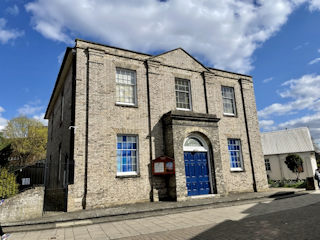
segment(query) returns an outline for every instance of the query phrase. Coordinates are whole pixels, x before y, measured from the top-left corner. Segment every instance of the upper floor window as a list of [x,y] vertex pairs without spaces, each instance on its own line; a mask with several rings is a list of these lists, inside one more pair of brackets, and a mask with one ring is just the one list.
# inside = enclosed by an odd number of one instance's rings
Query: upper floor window
[[231,171],[242,171],[243,169],[243,165],[241,147],[241,143],[239,139],[228,139],[228,148],[230,160],[230,163]]
[[224,113],[225,115],[229,115],[234,116],[236,113],[235,103],[234,94],[234,89],[235,88],[231,87],[222,86],[222,91],[223,107]]
[[121,104],[130,105],[136,105],[136,73],[135,71],[121,68],[116,68],[116,102]]
[[265,159],[265,165],[266,171],[271,171],[271,167],[270,160],[269,159]]
[[190,86],[190,82],[189,80],[176,78],[175,81],[176,102],[176,105],[177,109],[190,110],[191,110],[191,101]]
[[134,135],[117,135],[117,175],[135,175],[137,174],[138,164],[138,152],[137,154],[138,148],[138,137]]

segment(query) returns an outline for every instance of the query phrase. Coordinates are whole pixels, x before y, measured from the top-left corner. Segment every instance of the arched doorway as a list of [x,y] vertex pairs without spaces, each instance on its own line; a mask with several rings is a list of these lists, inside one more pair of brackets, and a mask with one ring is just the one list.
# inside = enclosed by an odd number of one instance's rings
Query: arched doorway
[[208,146],[204,140],[198,135],[191,135],[185,139],[183,144],[184,156],[185,167],[186,177],[186,183],[188,192],[188,196],[203,195],[212,193],[211,183],[210,179],[209,160],[209,150]]

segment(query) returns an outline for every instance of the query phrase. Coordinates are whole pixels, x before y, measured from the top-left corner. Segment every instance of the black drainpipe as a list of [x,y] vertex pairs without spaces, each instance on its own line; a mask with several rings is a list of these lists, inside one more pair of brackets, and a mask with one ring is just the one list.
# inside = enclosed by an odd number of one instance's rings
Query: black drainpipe
[[89,47],[87,50],[87,70],[86,89],[86,124],[85,147],[85,164],[84,183],[84,194],[82,202],[82,205],[83,209],[86,209],[87,192],[88,172],[88,133],[89,129],[88,125],[89,119]]
[[202,72],[201,75],[203,79],[204,93],[205,101],[206,111],[207,115],[209,113],[208,111],[208,107],[207,92],[206,81],[204,72]]
[[254,192],[257,192],[256,180],[255,175],[254,167],[252,154],[251,147],[250,139],[249,134],[247,119],[247,117],[245,105],[243,90],[242,79],[238,79],[239,82],[241,93],[242,102],[244,115],[245,124],[247,137],[248,145],[250,160],[251,168],[252,172],[253,184],[253,188]]
[[152,154],[153,156],[152,147],[152,143],[151,130],[152,132],[151,125],[151,116],[150,99],[150,95],[149,76],[149,70],[148,63],[149,62],[145,61],[146,73],[147,95],[147,99],[148,115],[148,128],[149,134],[148,132],[149,142],[149,159],[150,157],[149,166],[149,172],[151,189],[150,192],[150,201],[152,202],[154,201],[153,196],[153,184],[152,165]]

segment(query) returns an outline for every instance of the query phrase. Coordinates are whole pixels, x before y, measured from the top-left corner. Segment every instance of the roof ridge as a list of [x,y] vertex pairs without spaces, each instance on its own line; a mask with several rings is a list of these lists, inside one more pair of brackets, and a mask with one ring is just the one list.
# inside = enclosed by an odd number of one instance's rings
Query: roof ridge
[[307,129],[309,132],[309,128],[305,126],[303,127],[292,128],[277,130],[265,132],[261,132],[261,134],[278,133],[279,132],[292,131],[300,129]]

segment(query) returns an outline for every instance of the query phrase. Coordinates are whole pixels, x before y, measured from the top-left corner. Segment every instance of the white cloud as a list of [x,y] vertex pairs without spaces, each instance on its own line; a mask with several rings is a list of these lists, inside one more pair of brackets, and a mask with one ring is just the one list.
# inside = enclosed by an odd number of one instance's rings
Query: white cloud
[[288,88],[287,89],[279,93],[282,98],[289,98],[293,100],[283,103],[274,103],[257,112],[260,118],[268,118],[274,115],[279,115],[292,114],[298,111],[305,109],[315,111],[320,111],[320,75],[316,75],[305,75],[298,79],[293,79],[285,82],[281,85]]
[[6,24],[7,22],[4,18],[0,18],[0,43],[5,44],[9,42],[11,40],[13,40],[24,35],[24,33],[23,31],[19,31],[14,29],[5,29]]
[[61,52],[57,57],[57,59],[60,66],[62,63],[65,52],[65,51]]
[[311,11],[319,10],[320,8],[320,1],[318,0],[310,0],[309,3],[310,3],[309,8]]
[[34,115],[33,118],[40,121],[42,123],[46,126],[48,125],[48,120],[44,119],[45,113],[44,112],[37,115]]
[[280,124],[276,127],[279,129],[291,128],[304,127],[308,127],[312,136],[314,140],[319,146],[320,148],[320,112],[317,113],[312,115],[308,115],[300,118],[290,120]]
[[262,128],[268,128],[274,124],[274,121],[272,120],[260,120],[259,122],[259,126]]
[[317,113],[298,118],[292,119],[288,121],[276,125],[273,120],[263,120],[259,121],[260,127],[264,131],[271,131],[287,129],[302,127],[308,127],[310,131],[312,137],[315,143],[320,147],[320,112]]
[[29,115],[33,115],[37,113],[43,109],[43,106],[35,106],[31,104],[32,105],[28,104],[25,104],[25,105],[17,110],[19,114],[19,115],[23,115],[25,116]]
[[309,42],[304,42],[304,43],[295,47],[294,50],[299,50],[303,48],[304,47],[309,45]]
[[[282,98],[291,99],[287,102],[283,103],[275,103],[259,111],[258,114],[260,119],[260,126],[263,131],[278,130],[288,128],[309,127],[311,134],[316,142],[320,145],[320,75],[316,75],[305,75],[298,79],[294,79],[287,81],[282,84],[282,86],[287,88],[279,93]],[[275,116],[292,114],[298,112],[300,116],[285,122],[276,125],[273,120],[261,120],[271,118]],[[303,111],[308,111],[314,112],[308,115],[303,114]]]
[[0,131],[1,131],[6,127],[7,123],[8,120],[2,117],[2,113],[5,111],[3,107],[0,106]]
[[[147,52],[173,49],[180,46],[194,55],[206,60],[209,64],[219,68],[242,72],[249,72],[252,68],[252,61],[251,57],[255,49],[277,32],[286,21],[294,9],[307,0],[278,0],[258,1],[258,5],[250,1],[229,0],[219,1],[205,0],[201,1],[195,0],[171,0],[167,1],[145,0],[128,1],[74,0],[67,1],[59,0],[54,1],[34,0],[25,5],[27,11],[32,14],[32,23],[35,29],[47,38],[68,43],[77,35],[97,39],[103,43],[139,51]],[[314,1],[309,0],[310,6],[314,10],[316,5]]]
[[289,89],[286,90],[280,93],[280,96],[283,97],[300,98],[298,99],[309,98],[316,99],[320,97],[319,93],[320,89],[320,75],[311,74],[307,74],[298,79],[294,79],[287,81],[282,84],[282,86],[289,86]]
[[310,128],[320,128],[320,113],[316,113],[316,114],[304,116],[304,117],[293,119],[285,122],[278,125],[280,129],[281,128],[294,128],[299,127],[306,126]]
[[273,77],[270,77],[265,79],[264,78],[263,83],[267,83],[273,80]]
[[15,4],[14,6],[10,7],[9,6],[6,10],[6,12],[14,16],[17,16],[19,13],[19,9],[17,5]]
[[312,65],[320,61],[320,57],[318,58],[316,58],[310,61],[309,64],[310,65]]

